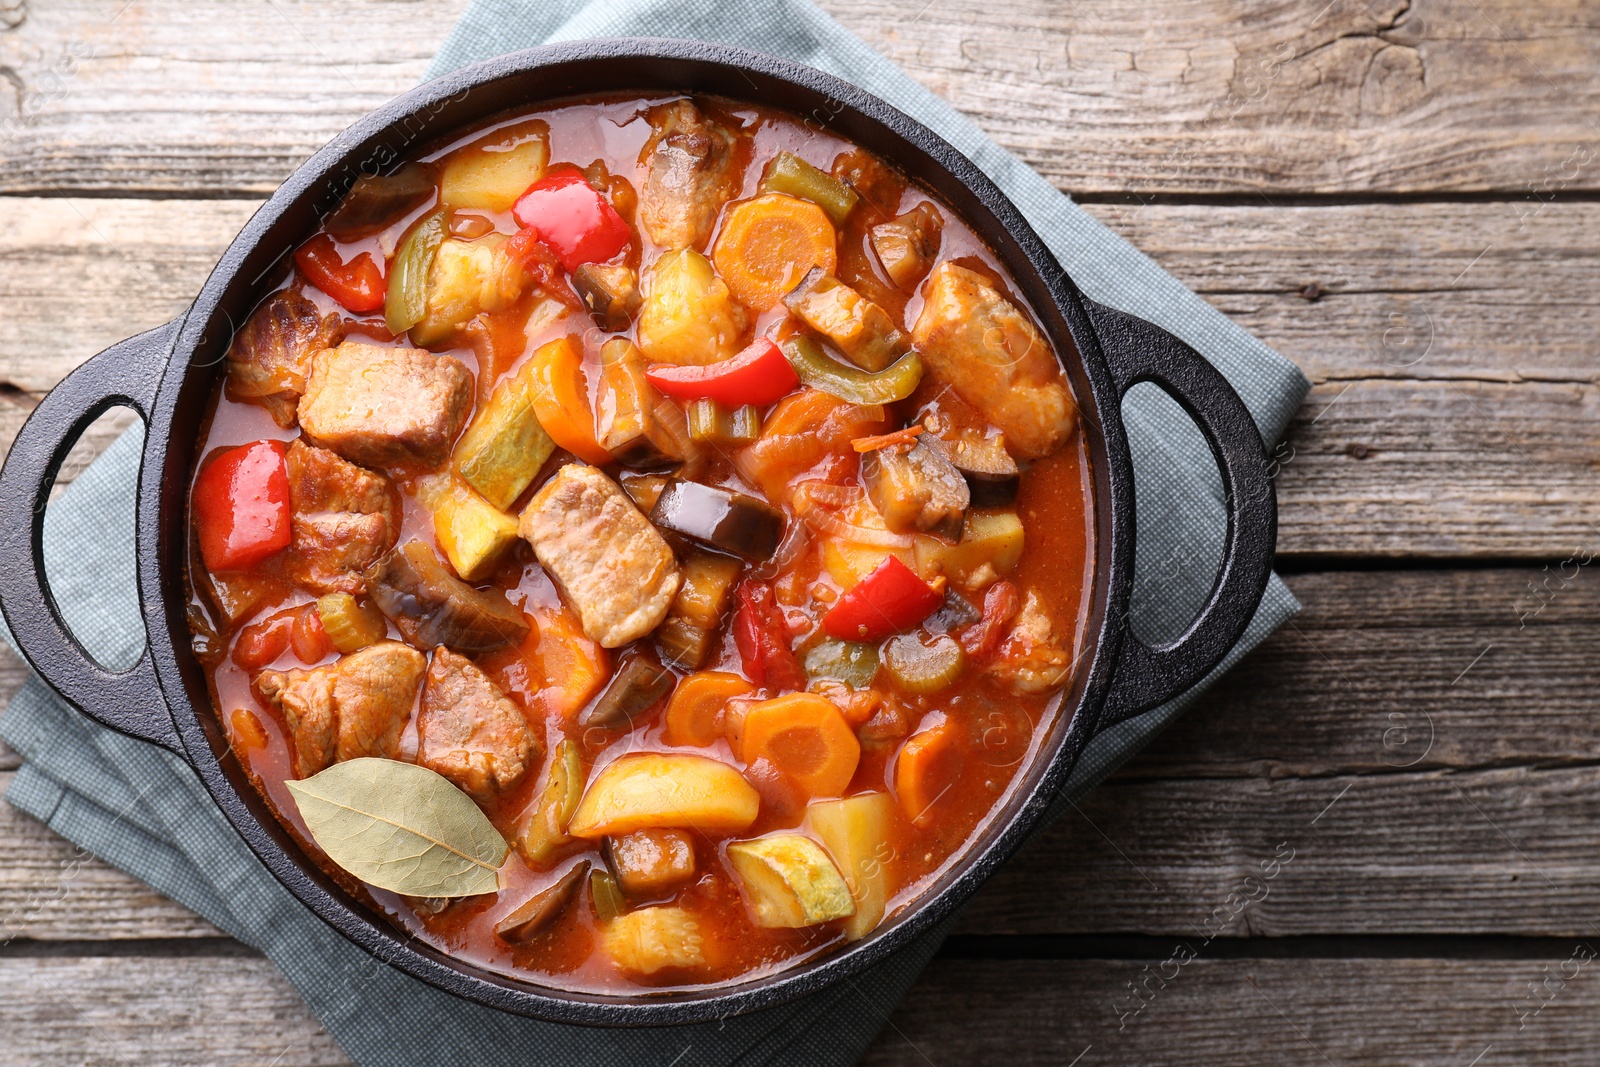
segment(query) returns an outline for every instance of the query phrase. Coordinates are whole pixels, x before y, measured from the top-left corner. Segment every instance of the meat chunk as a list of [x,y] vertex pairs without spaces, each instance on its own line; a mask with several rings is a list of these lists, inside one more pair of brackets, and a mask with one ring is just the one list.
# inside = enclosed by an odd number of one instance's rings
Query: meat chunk
[[422,654],[398,642],[383,641],[313,670],[265,671],[256,682],[265,699],[281,710],[295,743],[297,777],[306,778],[339,761],[362,757],[398,758],[400,735],[411,713],[427,662]]
[[641,150],[640,163],[649,166],[638,208],[640,219],[654,242],[667,249],[704,248],[722,206],[736,191],[732,134],[708,119],[686,98],[652,109],[649,119],[654,131]]
[[227,355],[227,393],[231,399],[258,402],[281,428],[294,427],[300,398],[304,392],[313,354],[340,343],[345,332],[340,317],[335,313],[321,314],[314,303],[296,291],[284,290],[273,294],[254,311],[233,337]]
[[1064,646],[1065,638],[1059,634],[1036,593],[1029,590],[1009,632],[1002,641],[996,658],[985,670],[1003,680],[1015,691],[1022,694],[1047,692],[1065,683],[1071,671],[1072,658]]
[[890,530],[899,533],[918,531],[931,532],[951,540],[959,539],[965,514],[970,504],[970,492],[966,479],[943,452],[919,439],[909,446],[902,444],[890,445],[864,453],[861,458],[861,475],[869,497]]
[[541,753],[521,708],[505,696],[473,662],[442,646],[435,649],[423,691],[418,722],[418,763],[443,775],[481,803],[504,791],[514,787]]
[[366,588],[362,573],[395,545],[401,524],[395,489],[387,477],[364,469],[326,450],[297,439],[290,445],[286,456],[292,513],[292,540],[285,567],[292,580],[319,594],[334,592],[361,593]]
[[1019,458],[1038,459],[1053,453],[1065,443],[1075,428],[1077,411],[1052,348],[1031,321],[980,274],[947,261],[936,267],[929,281],[925,304],[912,332],[914,340],[929,370],[1004,432],[1012,449]]
[[670,547],[618,485],[596,468],[569,463],[538,491],[520,515],[519,531],[576,611],[586,635],[604,647],[615,648],[650,632],[664,619],[680,586],[680,573]]
[[316,352],[299,412],[302,429],[316,442],[359,464],[382,467],[420,465],[431,468],[444,462],[472,404],[472,375],[460,361],[420,349],[382,347],[347,341],[336,348]]

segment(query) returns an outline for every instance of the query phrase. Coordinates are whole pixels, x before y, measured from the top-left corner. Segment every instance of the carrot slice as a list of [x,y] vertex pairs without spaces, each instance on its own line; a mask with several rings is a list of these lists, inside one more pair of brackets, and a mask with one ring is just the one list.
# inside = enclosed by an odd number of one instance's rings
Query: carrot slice
[[916,826],[928,826],[933,820],[933,809],[940,799],[947,795],[960,777],[964,761],[956,725],[940,711],[929,715],[930,724],[909,738],[901,748],[895,765],[895,791],[901,805]]
[[732,206],[728,212],[712,253],[713,263],[737,301],[755,310],[768,310],[814,266],[820,266],[831,275],[837,266],[836,233],[826,213],[814,203],[782,194],[765,194]]
[[826,699],[810,693],[794,693],[758,703],[745,713],[742,734],[742,756],[748,765],[765,759],[811,796],[840,796],[849,785],[860,759],[860,744],[839,709]]
[[543,345],[530,357],[533,362],[529,393],[535,415],[547,433],[558,445],[592,465],[602,466],[613,462],[610,454],[599,445],[595,435],[580,347],[572,337],[562,337]]
[[916,444],[915,439],[923,433],[925,428],[920,425],[914,425],[891,432],[874,436],[859,438],[852,441],[852,448],[858,453],[864,453],[884,448]]
[[564,608],[551,609],[528,603],[530,631],[520,646],[513,646],[484,656],[479,664],[494,683],[530,708],[540,707],[563,720],[570,720],[596,695],[612,674],[608,652],[586,636],[574,614]]
[[739,675],[715,671],[701,671],[688,676],[678,685],[669,702],[665,714],[665,738],[668,744],[702,747],[710,746],[722,733],[721,719],[724,708],[730,699],[752,693],[753,687]]

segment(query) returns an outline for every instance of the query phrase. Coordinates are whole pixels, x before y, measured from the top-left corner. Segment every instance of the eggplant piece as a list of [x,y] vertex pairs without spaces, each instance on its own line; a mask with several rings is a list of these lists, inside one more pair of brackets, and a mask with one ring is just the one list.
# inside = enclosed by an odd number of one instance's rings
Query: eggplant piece
[[672,481],[671,475],[659,472],[649,473],[625,471],[620,473],[618,481],[624,491],[642,513],[648,514],[652,509],[667,485]]
[[584,860],[576,864],[556,882],[540,891],[496,924],[495,933],[503,940],[512,944],[526,944],[561,916],[575,900],[590,871],[590,861]]
[[700,670],[708,657],[713,639],[719,630],[731,604],[734,589],[743,568],[739,560],[693,547],[689,552],[682,566],[683,581],[666,620],[656,629],[656,645],[663,659],[670,665],[688,670]]
[[614,676],[592,706],[581,715],[579,722],[583,727],[621,728],[633,723],[671,693],[677,681],[676,676],[645,653],[637,653],[624,659]]
[[610,332],[621,332],[628,329],[642,302],[636,271],[625,265],[609,265],[589,262],[577,268],[571,275],[571,283],[597,325]]
[[910,338],[884,309],[819,266],[813,266],[782,299],[786,307],[809,326],[830,340],[861,368],[875,372],[885,369],[912,348]]
[[608,924],[627,912],[627,903],[614,876],[607,869],[596,869],[590,874],[589,883],[592,910],[596,918],[603,924]]
[[869,497],[890,530],[899,533],[923,530],[951,541],[960,537],[965,514],[971,502],[969,488],[965,479],[943,452],[924,443],[919,438],[913,446],[890,445],[861,454],[861,477]]
[[715,549],[755,561],[771,559],[781,541],[784,530],[784,514],[766,502],[751,496],[691,481],[676,480],[666,487],[650,513],[650,519],[656,526],[697,540]]
[[980,609],[955,589],[947,587],[945,603],[941,609],[924,621],[923,625],[931,634],[947,633],[979,621],[982,616]]
[[324,229],[340,241],[356,240],[379,233],[431,198],[435,192],[435,182],[430,168],[423,164],[412,162],[404,165],[390,175],[363,175],[357,179],[338,207],[325,221]]
[[939,449],[968,482],[972,507],[1005,507],[1015,502],[1020,486],[1021,470],[1005,448],[1004,437],[982,437],[966,432],[950,439],[929,436],[925,438],[932,447]]
[[941,241],[943,218],[931,204],[926,202],[888,222],[872,227],[870,241],[885,271],[900,289],[910,291],[929,272],[937,256]]
[[637,346],[627,338],[613,338],[601,347],[601,389],[598,406],[602,429],[598,444],[624,466],[641,469],[659,468],[679,464],[685,458],[673,436],[658,416],[661,398],[645,378],[644,359]]
[[400,631],[407,643],[425,652],[442,645],[464,654],[488,652],[522,641],[530,630],[527,622],[500,591],[479,591],[452,575],[425,542],[414,539],[393,550],[365,573],[372,600]]

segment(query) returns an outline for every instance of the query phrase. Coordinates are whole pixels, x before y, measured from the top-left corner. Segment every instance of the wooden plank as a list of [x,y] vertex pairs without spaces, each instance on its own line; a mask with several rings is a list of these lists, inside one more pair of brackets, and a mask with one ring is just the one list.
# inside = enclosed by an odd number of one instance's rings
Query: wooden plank
[[[1595,252],[1580,234],[1600,233],[1600,204],[1554,205],[1520,231],[1508,223],[1494,233],[1505,241],[1480,257],[1468,226],[1451,227],[1437,205],[1364,206],[1305,209],[1287,224],[1276,209],[1149,208],[1129,219],[1130,234],[1263,338],[1309,364],[1321,380],[1280,454],[1280,551],[1286,556],[1563,557],[1600,522],[1592,459],[1600,450],[1590,309],[1563,315],[1536,312],[1543,293],[1581,293]],[[0,378],[13,386],[0,400],[0,439],[9,439],[35,397],[100,347],[177,314],[256,203],[252,201],[0,200],[0,273],[16,286],[0,329]],[[1411,243],[1427,266],[1428,305],[1416,305],[1383,242]],[[1306,231],[1342,251],[1332,274],[1314,274],[1315,248],[1300,244],[1303,269],[1280,266]],[[1420,324],[1431,321],[1429,355],[1414,361],[1409,346],[1387,367],[1385,344],[1399,345],[1395,313],[1421,345]],[[1292,294],[1293,288],[1319,279],[1347,279],[1331,295],[1312,303]],[[1471,300],[1432,291],[1470,266]],[[1515,308],[1523,308],[1520,332],[1509,331]],[[1546,255],[1538,242],[1549,239],[1557,251]]]
[[1154,8],[1134,3],[1058,4],[1035,0],[1001,6],[978,0],[938,0],[909,20],[903,6],[890,0],[835,1],[824,4],[844,23],[1061,187],[1076,194],[1152,197],[1203,194],[1289,195],[1494,190],[1533,200],[1594,183],[1597,150],[1591,73],[1600,51],[1592,10],[1575,0],[1530,7],[1508,0],[1390,0],[1374,4],[1184,0]]
[[1278,453],[1279,557],[1502,558],[1563,559],[1600,538],[1600,484],[1595,477],[1595,457],[1600,454],[1600,388],[1593,384],[1528,382],[1505,384],[1464,381],[1394,382],[1376,379],[1316,386],[1297,415]]
[[1243,206],[1205,205],[1091,206],[1087,209],[1248,330],[1291,358],[1316,382],[1376,378],[1594,383],[1600,378],[1596,341],[1600,313],[1591,297],[1600,250],[1600,203],[1562,203],[1537,210],[1515,203],[1437,203],[1277,206],[1261,202]]
[[[0,925],[0,941],[25,940],[106,941],[148,938],[204,938],[221,936],[215,928],[186,909],[60,837],[38,821],[6,804],[0,804]],[[15,772],[0,772],[0,792],[9,787]]]
[[[1461,1067],[1493,1047],[1480,1063],[1590,1064],[1600,1031],[1600,985],[1594,982],[1590,963],[1574,962],[1570,950],[1528,959],[1194,959],[1185,961],[1015,961],[937,960],[891,1018],[863,1063],[874,1066],[1005,1062],[1019,1067],[1143,1063],[1277,1067],[1285,1063],[1392,1064]],[[8,996],[0,1000],[0,1022],[8,1033],[7,1062],[20,1067],[74,1067],[132,1063],[269,1067],[334,1067],[348,1062],[271,964],[260,958],[127,957],[0,959]],[[1527,987],[1547,980],[1552,990],[1537,1015]],[[1136,1015],[1129,982],[1148,990]]]
[[[1107,782],[1004,867],[969,906],[960,932],[975,934],[1132,933],[1187,935],[1213,920],[1224,936],[1283,936],[1305,934],[1471,933],[1483,930],[1522,934],[1591,936],[1600,893],[1600,860],[1593,847],[1600,811],[1595,802],[1600,767],[1547,768],[1519,766],[1468,772],[1409,772],[1302,779],[1167,779]],[[1236,894],[1268,895],[1242,910],[1229,908]],[[1275,879],[1263,880],[1261,873],[1284,855],[1293,856]]]
[[350,1062],[311,1014],[299,996],[269,961],[257,956],[201,958],[134,955],[69,958],[0,958],[0,981],[8,992],[0,1001],[0,1024],[7,1036],[6,1061],[19,1067],[101,1067],[135,1063],[182,1067],[345,1067]]
[[[1600,984],[1592,978],[1595,948],[1571,946],[1537,959],[1186,960],[1049,962],[938,960],[912,990],[863,1062],[868,1067],[925,1067],[929,1064],[1005,1063],[1014,1067],[1098,1067],[1127,1064],[1280,1067],[1286,1063],[1431,1067],[1527,1063],[1555,1066],[1592,1064],[1600,1009]],[[1527,986],[1545,983],[1548,969],[1550,991],[1537,1014]],[[1145,991],[1140,1012],[1128,983]]]
[[1337,572],[1291,575],[1287,581],[1304,610],[1229,673],[1209,694],[1142,753],[1121,778],[1259,777],[1268,779],[1520,765],[1547,767],[1589,763],[1600,744],[1600,719],[1595,715],[1600,669],[1590,651],[1600,643],[1600,575],[1579,558],[1528,569]]
[[[1318,382],[1359,378],[1596,381],[1595,336],[1600,317],[1588,295],[1600,246],[1600,204],[1571,202],[1521,220],[1507,205],[1422,204],[1309,207],[1155,205],[1128,212],[1106,204],[1088,208],[1245,327],[1296,361]],[[0,199],[0,271],[6,277],[9,313],[0,325],[0,377],[26,394],[44,390],[86,355],[180,313],[230,240],[260,203],[254,200],[195,201]],[[1314,284],[1324,294],[1314,301],[1299,294]]]
[[[1600,28],[1579,0],[1530,6],[1510,0],[1389,0],[1379,5],[1188,0],[1153,8],[1129,0],[1082,6],[1027,0],[998,7],[979,0],[940,0],[912,14],[892,0],[827,1],[828,11],[1064,189],[1089,197],[1489,191],[1532,204],[1564,192],[1596,188],[1593,67],[1600,58]],[[27,4],[21,24],[0,36],[0,62],[10,74],[0,91],[6,135],[0,150],[0,191],[139,192],[185,196],[268,192],[309,154],[360,115],[417,82],[465,0],[423,6],[392,0],[250,4],[58,0]]]

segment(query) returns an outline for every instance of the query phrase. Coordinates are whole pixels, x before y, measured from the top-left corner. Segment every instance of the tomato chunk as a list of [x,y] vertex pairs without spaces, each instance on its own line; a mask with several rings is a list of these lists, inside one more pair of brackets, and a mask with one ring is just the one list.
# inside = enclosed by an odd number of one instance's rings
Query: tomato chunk
[[874,641],[912,628],[943,605],[944,599],[942,591],[929,586],[898,558],[892,555],[840,598],[823,618],[823,629],[831,636],[845,640]]
[[219,572],[247,569],[290,545],[291,517],[285,443],[266,440],[228,449],[207,463],[193,486],[193,507],[202,557],[208,570]]
[[630,242],[631,231],[627,223],[603,196],[592,187],[579,171],[563,169],[550,173],[530,187],[514,205],[513,214],[519,226],[536,229],[540,239],[555,252],[565,270],[570,272],[585,263],[606,261],[612,258]]
[[360,314],[378,311],[384,307],[387,294],[387,281],[382,269],[369,252],[363,251],[348,261],[342,259],[335,241],[328,233],[320,233],[295,252],[295,262],[301,273],[319,289],[348,310]]
[[650,368],[646,373],[647,380],[664,394],[681,399],[707,398],[732,408],[748,405],[764,406],[773,403],[799,387],[799,378],[779,347],[769,338],[759,337],[741,352],[726,360],[708,365],[661,365]]
[[750,579],[741,584],[737,594],[738,604],[733,630],[745,674],[753,684],[783,691],[805,690],[805,675],[789,646],[787,626],[777,605],[771,588],[766,582]]

